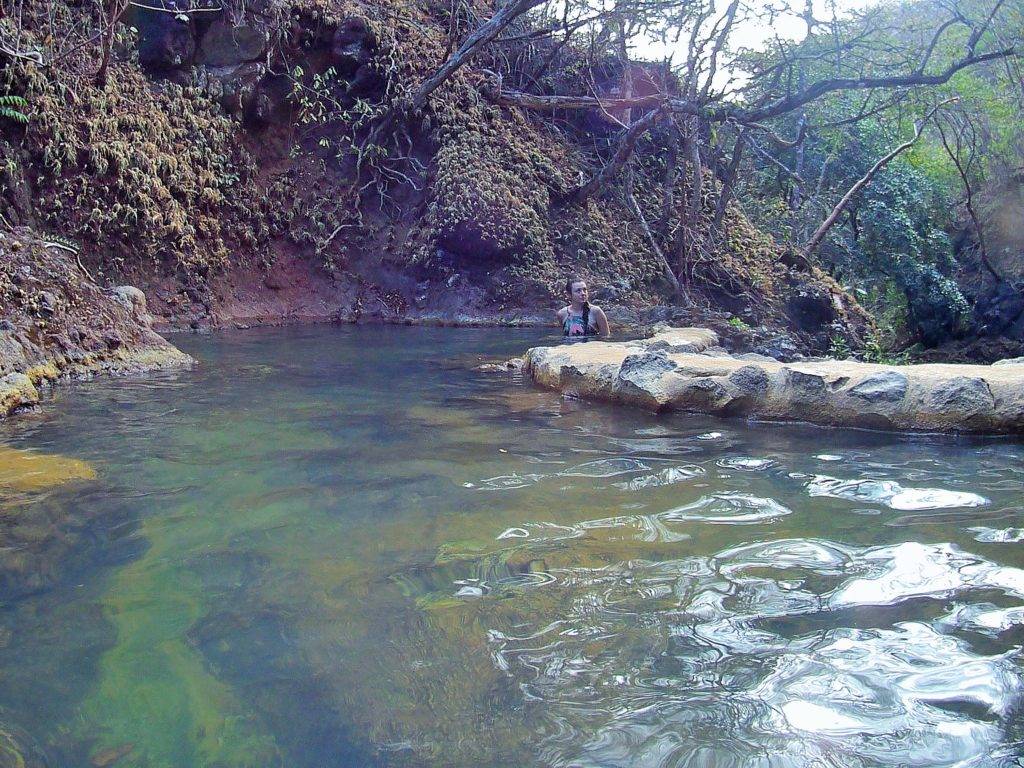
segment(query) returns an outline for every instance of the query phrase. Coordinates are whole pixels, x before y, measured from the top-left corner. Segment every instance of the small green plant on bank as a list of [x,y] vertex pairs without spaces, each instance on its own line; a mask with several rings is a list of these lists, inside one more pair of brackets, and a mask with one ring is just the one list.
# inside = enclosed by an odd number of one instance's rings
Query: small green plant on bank
[[886,365],[904,365],[910,363],[910,355],[906,352],[894,352],[885,338],[887,334],[883,331],[877,330],[871,330],[868,334],[863,347],[855,352],[851,347],[847,338],[838,334],[831,337],[828,355],[832,358],[839,360],[855,359],[863,362]]
[[844,360],[849,359],[852,355],[852,350],[847,339],[843,336],[837,334],[831,337],[828,355],[832,358],[840,360]]
[[[321,135],[317,140],[317,146],[326,149],[333,149],[338,159],[343,159],[349,151],[364,151],[355,139],[357,131],[368,126],[383,113],[383,106],[358,97],[348,96],[348,85],[338,74],[333,66],[320,73],[314,72],[309,75],[299,66],[294,66],[291,73],[292,88],[290,98],[299,108],[299,122],[312,130],[334,128],[334,132]],[[380,147],[371,146],[372,150],[384,151]],[[297,146],[292,153],[300,151]]]
[[751,330],[751,328],[741,317],[733,316],[727,320],[727,323],[734,328],[740,331],[746,332]]
[[29,118],[23,111],[27,108],[28,102],[23,98],[19,96],[8,94],[0,95],[0,117],[24,124],[28,124]]
[[888,365],[905,365],[909,363],[909,355],[905,352],[896,352],[890,349],[889,345],[883,337],[883,333],[879,331],[870,331],[865,342],[863,349],[859,352],[858,357],[864,362]]

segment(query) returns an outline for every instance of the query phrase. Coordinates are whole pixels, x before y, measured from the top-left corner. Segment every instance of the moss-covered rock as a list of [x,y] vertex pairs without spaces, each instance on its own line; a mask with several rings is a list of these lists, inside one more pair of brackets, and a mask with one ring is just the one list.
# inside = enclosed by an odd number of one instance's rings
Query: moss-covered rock
[[193,361],[152,331],[143,292],[128,285],[106,292],[94,283],[66,244],[42,240],[26,229],[0,231],[0,316],[0,417],[39,401],[39,388],[63,377],[88,377],[98,373],[128,374],[156,369],[188,367]]

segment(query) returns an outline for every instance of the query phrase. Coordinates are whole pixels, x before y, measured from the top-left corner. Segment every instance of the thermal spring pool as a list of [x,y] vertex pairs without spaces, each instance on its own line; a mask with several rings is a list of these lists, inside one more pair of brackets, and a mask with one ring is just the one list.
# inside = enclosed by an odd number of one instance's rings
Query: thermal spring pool
[[481,373],[474,366],[555,340],[538,330],[306,326],[174,338],[200,364],[194,371],[61,386],[40,409],[0,424],[0,766],[184,768],[415,766],[681,766],[707,768],[856,768],[863,766],[1019,766],[1023,764],[1024,446],[1011,440],[897,435],[648,413],[565,399],[507,374]]

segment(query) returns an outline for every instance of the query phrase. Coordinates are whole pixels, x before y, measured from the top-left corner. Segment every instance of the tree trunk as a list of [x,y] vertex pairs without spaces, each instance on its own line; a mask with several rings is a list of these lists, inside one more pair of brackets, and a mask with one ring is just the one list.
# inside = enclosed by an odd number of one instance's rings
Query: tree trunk
[[631,159],[627,167],[626,192],[626,199],[652,250],[657,260],[663,276],[672,288],[673,295],[678,295],[680,291],[680,284],[661,248],[657,243],[634,193],[634,166]]
[[675,207],[675,189],[679,173],[679,139],[678,132],[673,124],[670,134],[670,141],[668,153],[666,159],[666,167],[663,182],[663,194],[661,216],[659,227],[663,233],[668,231]]
[[719,230],[729,203],[731,201],[737,178],[743,150],[749,129],[744,128],[738,134],[730,161],[716,207],[713,228],[717,231]]
[[[794,171],[796,179],[790,195],[789,208],[792,212],[799,209],[803,203],[804,195],[804,191],[802,183],[802,177],[804,172],[805,160],[805,143],[800,140],[796,147],[796,157]],[[805,130],[807,121],[806,112],[802,112],[799,118],[798,125],[798,136],[802,136]]]
[[684,151],[688,156],[692,178],[689,196],[689,214],[694,223],[699,221],[703,205],[703,169],[700,155],[699,142],[699,122],[693,119],[693,129],[686,134],[684,141]]
[[101,37],[101,60],[100,65],[94,77],[95,84],[102,89],[107,83],[109,67],[112,55],[113,44],[117,26],[128,7],[128,2],[124,0],[109,0],[109,5],[101,5],[101,19],[103,26]]

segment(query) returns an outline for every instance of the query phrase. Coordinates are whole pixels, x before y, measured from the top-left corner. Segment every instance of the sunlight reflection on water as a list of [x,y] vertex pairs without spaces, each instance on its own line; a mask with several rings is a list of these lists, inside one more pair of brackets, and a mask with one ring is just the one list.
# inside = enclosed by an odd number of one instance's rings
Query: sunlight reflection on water
[[202,363],[191,373],[135,381],[103,380],[63,389],[37,414],[0,426],[0,442],[88,461],[98,476],[0,501],[0,706],[0,742],[54,765],[82,768],[108,760],[141,768],[189,766],[666,766],[708,767],[1013,766],[1024,756],[1020,712],[1024,615],[1020,447],[1008,441],[924,438],[646,414],[561,398],[508,377],[475,372],[480,357],[517,354],[540,338],[536,331],[381,328],[302,328],[176,339]]

